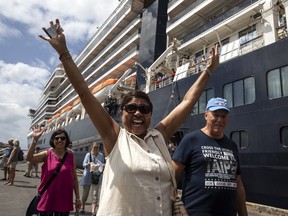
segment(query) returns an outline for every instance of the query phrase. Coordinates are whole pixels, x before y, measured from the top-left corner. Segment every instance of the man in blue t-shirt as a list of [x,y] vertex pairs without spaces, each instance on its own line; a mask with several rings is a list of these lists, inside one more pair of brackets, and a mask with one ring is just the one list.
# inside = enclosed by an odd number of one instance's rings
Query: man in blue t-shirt
[[230,111],[226,100],[221,98],[213,98],[208,101],[205,114],[206,126],[199,130],[187,134],[180,143],[172,157],[177,179],[180,180],[183,172],[182,190],[183,188],[182,197],[183,201],[189,215],[206,216],[237,216],[247,216],[246,199],[245,191],[240,174],[240,166],[237,146],[234,142],[224,135],[224,130],[227,126]]

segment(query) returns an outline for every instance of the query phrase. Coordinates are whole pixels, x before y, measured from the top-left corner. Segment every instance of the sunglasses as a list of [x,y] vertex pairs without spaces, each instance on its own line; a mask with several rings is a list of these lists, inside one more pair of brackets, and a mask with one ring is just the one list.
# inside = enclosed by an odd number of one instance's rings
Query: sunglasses
[[152,108],[148,105],[142,105],[138,106],[134,104],[126,104],[123,109],[124,110],[129,113],[134,113],[138,110],[143,114],[147,114],[151,112],[152,110]]
[[59,140],[64,141],[66,140],[66,137],[54,137],[54,140],[59,141]]

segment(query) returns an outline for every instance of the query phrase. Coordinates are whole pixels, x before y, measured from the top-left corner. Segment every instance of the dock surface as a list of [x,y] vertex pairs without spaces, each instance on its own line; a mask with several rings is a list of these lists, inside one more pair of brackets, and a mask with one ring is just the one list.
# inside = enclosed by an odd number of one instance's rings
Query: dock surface
[[[27,163],[21,163],[17,164],[15,181],[13,186],[8,186],[4,185],[5,181],[0,181],[0,216],[25,216],[27,207],[33,198],[37,193],[37,189],[40,183],[40,178],[30,177],[30,178],[23,176],[27,167]],[[81,213],[71,212],[70,215],[91,215],[91,199],[92,198],[88,197],[85,210],[90,212],[85,213]],[[0,169],[0,179],[4,178],[4,171]],[[81,174],[80,171],[78,175],[78,180],[80,180]],[[82,189],[80,186],[80,194],[82,193]],[[41,167],[39,164],[39,170],[41,172]],[[41,174],[39,171],[39,176]]]
[[[40,182],[40,178],[28,178],[23,176],[25,171],[27,167],[26,163],[19,163],[16,168],[16,175],[15,179],[14,186],[8,186],[4,185],[5,181],[0,181],[0,216],[25,216],[26,211],[27,207],[32,199],[36,195],[38,186]],[[258,205],[247,203],[248,206],[249,216],[265,216],[272,215],[283,216],[288,215],[288,211],[274,211],[267,211],[264,206],[259,207]],[[85,210],[90,212],[85,213],[81,213],[71,212],[70,215],[91,215],[91,197],[89,196]],[[0,170],[0,179],[3,178],[4,172],[3,170]],[[81,174],[79,171],[78,180],[80,180]],[[82,189],[80,186],[80,194],[82,193]],[[39,171],[41,168],[39,165]]]

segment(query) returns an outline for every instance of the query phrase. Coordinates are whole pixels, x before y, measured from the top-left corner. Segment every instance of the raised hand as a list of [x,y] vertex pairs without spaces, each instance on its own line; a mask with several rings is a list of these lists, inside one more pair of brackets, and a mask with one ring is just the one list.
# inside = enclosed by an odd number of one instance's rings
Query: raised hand
[[[55,20],[56,26],[56,36],[52,38],[50,38],[47,36],[39,35],[39,37],[46,41],[48,41],[51,45],[58,53],[60,55],[68,50],[67,48],[65,36],[62,32],[60,27],[60,23],[59,19],[57,19]],[[50,21],[50,26],[52,27],[54,25],[53,21]]]
[[35,124],[32,128],[33,132],[32,134],[34,138],[38,139],[43,133],[46,129],[42,128],[40,127],[42,126],[40,126],[36,124],[36,126]]
[[219,64],[219,58],[218,45],[217,45],[211,49],[208,63],[206,68],[210,71],[212,72],[216,69]]

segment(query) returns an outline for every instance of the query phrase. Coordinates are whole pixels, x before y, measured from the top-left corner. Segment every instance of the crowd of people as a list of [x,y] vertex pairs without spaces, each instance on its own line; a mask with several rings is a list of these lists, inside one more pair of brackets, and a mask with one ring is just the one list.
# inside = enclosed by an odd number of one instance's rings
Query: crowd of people
[[[76,209],[80,208],[80,213],[85,213],[85,205],[91,190],[92,209],[91,207],[92,215],[96,215],[97,210],[99,206],[99,201],[102,179],[102,175],[104,170],[105,160],[104,155],[99,150],[99,144],[93,141],[90,147],[91,151],[86,155],[83,161],[83,174],[79,183],[83,188],[82,196],[80,200],[80,195],[78,183],[78,179],[76,173],[76,168],[75,157],[71,148],[71,142],[66,131],[61,129],[60,129],[53,134],[50,141],[51,148],[40,152],[40,148],[35,146],[35,145],[42,134],[44,129],[36,125],[33,128],[33,136],[34,138],[26,156],[27,164],[27,168],[24,174],[25,177],[39,177],[38,164],[43,162],[42,169],[42,177],[38,191],[40,192],[47,183],[53,172],[63,158],[66,152],[68,156],[64,163],[64,168],[59,171],[59,176],[43,196],[38,207],[41,215],[48,215],[52,212],[59,213],[62,215],[69,215],[69,212],[73,210],[73,191],[74,189],[76,199],[75,204]],[[14,183],[16,166],[18,162],[18,158],[17,156],[20,148],[18,139],[9,139],[7,144],[0,142],[0,147],[5,149],[1,162],[1,166],[4,171],[4,176],[1,180],[6,181],[4,185],[12,186]],[[95,174],[98,178],[98,182],[93,182],[90,177]],[[62,200],[60,195],[65,192],[65,200]],[[35,175],[32,174],[33,168]]]
[[[65,36],[60,29],[60,24],[57,18],[56,23],[56,37],[51,38],[40,35],[42,39],[49,42],[59,55],[67,76],[69,80],[78,94],[85,109],[102,139],[105,157],[99,150],[99,146],[95,141],[91,145],[90,151],[86,155],[83,162],[84,171],[80,181],[80,186],[84,188],[80,198],[79,184],[76,171],[76,162],[74,152],[68,147],[71,142],[66,130],[59,129],[52,134],[50,141],[51,149],[36,153],[36,145],[45,129],[37,125],[33,126],[33,140],[29,148],[26,159],[32,164],[42,163],[41,180],[38,190],[39,194],[57,169],[58,174],[42,196],[37,208],[40,216],[57,215],[68,215],[74,208],[85,213],[85,206],[90,192],[92,200],[92,215],[104,216],[115,215],[121,216],[132,215],[138,216],[145,215],[153,215],[172,216],[173,188],[172,180],[174,174],[182,190],[182,199],[189,215],[234,216],[247,216],[245,190],[241,178],[241,171],[237,147],[235,143],[223,134],[228,122],[230,110],[225,99],[221,98],[213,98],[208,101],[204,117],[206,121],[205,127],[185,135],[178,147],[171,144],[171,138],[190,113],[219,63],[218,47],[212,48],[206,67],[184,96],[183,101],[153,128],[150,127],[153,106],[148,95],[138,90],[125,95],[120,106],[121,124],[117,123],[107,112],[93,95],[72,58],[67,48]],[[8,162],[12,166],[13,160],[9,158]],[[62,168],[58,169],[59,164],[63,164]],[[51,27],[55,24],[51,21]]]
[[19,158],[18,156],[21,152],[20,144],[19,140],[11,138],[10,138],[7,143],[0,142],[0,146],[1,148],[5,148],[5,151],[2,158],[1,163],[1,167],[3,168],[4,172],[4,177],[0,180],[5,181],[4,185],[10,186],[14,185],[15,175],[16,172],[15,172],[17,164],[19,160]]

